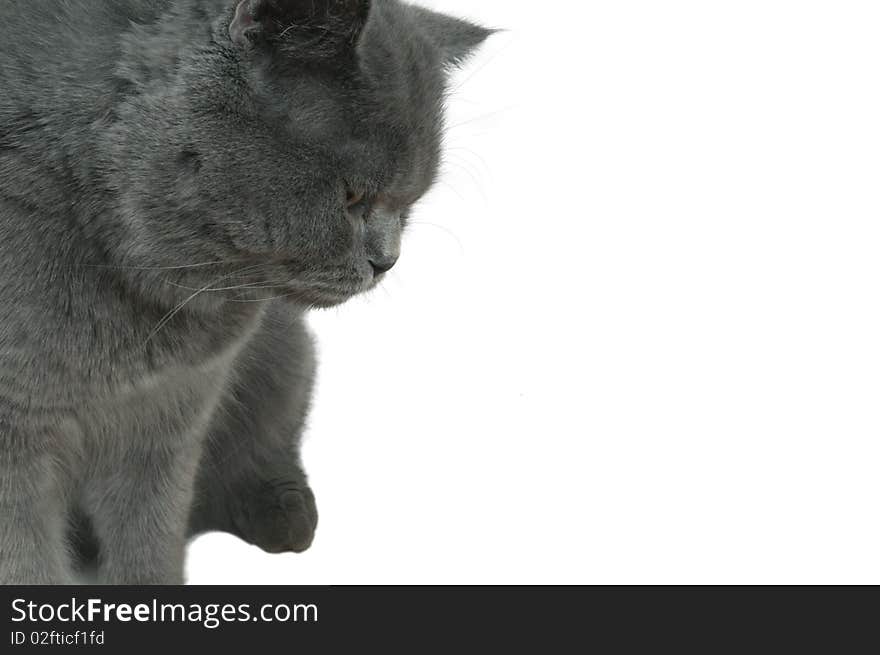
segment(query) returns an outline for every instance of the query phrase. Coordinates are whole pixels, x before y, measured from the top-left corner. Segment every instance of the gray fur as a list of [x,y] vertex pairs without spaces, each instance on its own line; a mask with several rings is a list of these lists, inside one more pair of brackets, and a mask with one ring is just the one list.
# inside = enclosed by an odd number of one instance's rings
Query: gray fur
[[433,183],[439,159],[446,70],[486,38],[488,30],[388,0],[6,0],[0,6],[4,35],[0,47],[0,546],[0,583],[50,584],[71,582],[78,562],[96,557],[100,582],[119,584],[173,584],[182,582],[186,540],[201,531],[227,530],[271,552],[308,549],[317,524],[317,509],[298,454],[316,360],[302,319],[309,308],[334,306],[374,287],[397,258],[408,211]]

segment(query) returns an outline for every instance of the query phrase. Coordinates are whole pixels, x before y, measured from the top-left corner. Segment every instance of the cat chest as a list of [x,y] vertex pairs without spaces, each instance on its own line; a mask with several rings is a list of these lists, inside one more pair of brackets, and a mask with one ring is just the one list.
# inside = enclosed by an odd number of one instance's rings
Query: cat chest
[[234,358],[230,357],[200,366],[175,368],[143,376],[117,388],[112,394],[84,405],[79,413],[83,433],[97,444],[120,441],[176,441],[189,435],[198,436],[205,430],[234,376]]
[[199,340],[191,338],[187,348],[176,353],[166,350],[160,362],[150,358],[138,358],[89,402],[84,405],[80,415],[85,433],[97,441],[124,439],[147,440],[178,439],[185,435],[202,435],[234,379],[241,354],[254,337],[261,323],[261,314],[241,333],[218,348],[206,349],[195,347]]

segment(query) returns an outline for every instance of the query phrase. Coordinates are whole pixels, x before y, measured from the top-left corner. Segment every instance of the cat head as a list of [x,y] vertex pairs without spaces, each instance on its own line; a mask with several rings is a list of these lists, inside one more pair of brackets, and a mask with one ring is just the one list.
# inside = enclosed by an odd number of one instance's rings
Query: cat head
[[[122,113],[114,147],[122,181],[119,186],[129,227],[125,253],[152,266],[182,266],[204,262],[229,262],[227,273],[239,282],[313,306],[332,306],[373,287],[398,260],[403,229],[411,209],[435,182],[441,155],[448,73],[476,50],[492,32],[465,21],[392,0],[240,0],[211,25],[210,45],[202,44],[179,55],[176,71],[160,84],[148,75],[136,83],[143,89]],[[216,286],[231,286],[227,277]]]

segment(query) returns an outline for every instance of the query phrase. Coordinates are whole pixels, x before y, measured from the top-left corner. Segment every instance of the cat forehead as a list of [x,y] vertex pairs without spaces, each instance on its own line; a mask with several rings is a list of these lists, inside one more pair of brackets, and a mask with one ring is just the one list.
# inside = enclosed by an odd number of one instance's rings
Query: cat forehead
[[273,85],[267,96],[282,104],[294,131],[328,138],[335,135],[385,147],[394,142],[398,153],[408,145],[420,148],[433,144],[442,123],[442,111],[445,88],[445,73],[428,57],[420,57],[418,52],[397,52],[393,58],[370,48],[371,42],[365,42],[354,68],[347,70],[288,70],[281,85]]
[[335,137],[348,141],[357,140],[367,147],[371,143],[387,146],[392,143],[403,149],[408,142],[423,140],[438,133],[441,124],[442,91],[430,94],[425,91],[424,85],[412,80],[384,81],[379,86],[368,81],[342,81],[317,77],[292,79],[281,94],[268,94],[266,106],[283,113],[295,133],[314,138],[329,139]]

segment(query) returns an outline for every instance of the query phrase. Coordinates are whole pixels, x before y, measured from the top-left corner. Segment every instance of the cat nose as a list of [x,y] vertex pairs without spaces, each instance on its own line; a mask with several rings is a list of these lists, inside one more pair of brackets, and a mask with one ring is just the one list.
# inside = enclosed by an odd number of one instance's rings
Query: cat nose
[[381,258],[370,259],[369,262],[374,272],[374,276],[377,277],[386,273],[392,269],[398,261],[398,257]]

